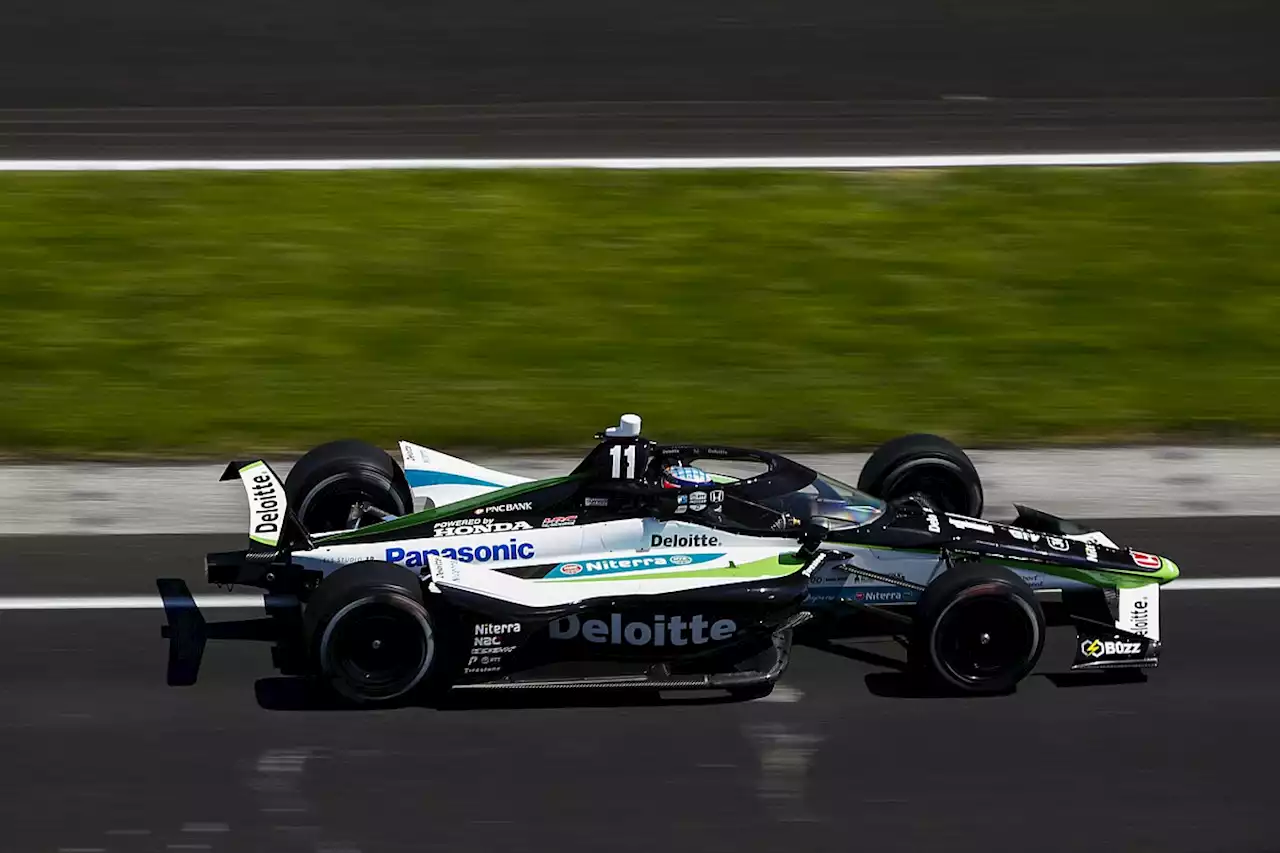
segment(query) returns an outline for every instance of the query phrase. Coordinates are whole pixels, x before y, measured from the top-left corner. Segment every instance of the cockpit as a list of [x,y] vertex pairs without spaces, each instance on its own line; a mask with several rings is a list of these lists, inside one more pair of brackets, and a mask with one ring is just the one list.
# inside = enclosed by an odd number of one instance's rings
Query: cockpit
[[627,414],[618,425],[596,435],[603,442],[580,464],[578,472],[592,472],[596,479],[657,509],[660,513],[718,527],[756,533],[795,533],[813,519],[824,519],[832,532],[862,527],[876,522],[887,512],[886,502],[780,455],[752,449],[713,445],[661,444],[641,437],[639,417]]
[[728,525],[760,530],[791,530],[802,527],[814,518],[826,519],[831,530],[851,529],[871,524],[883,516],[886,510],[885,502],[826,475],[810,472],[813,476],[809,483],[799,484],[795,475],[779,478],[758,478],[743,488],[735,488],[741,478],[715,470],[715,461],[710,461],[711,468],[706,471],[725,495],[720,514]]

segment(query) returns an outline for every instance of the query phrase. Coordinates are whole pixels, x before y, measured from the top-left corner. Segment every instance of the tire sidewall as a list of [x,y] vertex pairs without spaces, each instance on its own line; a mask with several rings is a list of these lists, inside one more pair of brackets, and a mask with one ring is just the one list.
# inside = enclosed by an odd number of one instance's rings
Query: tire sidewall
[[[450,647],[447,613],[442,614],[425,600],[421,579],[408,568],[380,561],[372,560],[346,565],[327,576],[311,595],[303,613],[303,638],[312,679],[343,700],[357,704],[388,704],[413,694],[422,694],[446,682]],[[409,684],[392,696],[366,697],[351,689],[331,664],[329,647],[338,620],[347,618],[361,606],[375,600],[389,603],[411,614],[429,635],[425,664]]]
[[[1043,611],[1030,588],[1016,575],[1002,567],[978,564],[949,570],[932,583],[917,606],[917,626],[912,639],[911,659],[918,674],[923,674],[955,691],[977,695],[997,695],[1010,692],[1035,668],[1044,650],[1047,629]],[[995,676],[977,681],[962,676],[946,661],[939,647],[941,627],[946,617],[957,605],[972,603],[976,598],[996,596],[1015,603],[1025,616],[1033,637],[1030,651],[1019,664]]]
[[327,496],[344,486],[360,492],[363,498],[384,511],[397,515],[405,515],[414,512],[413,494],[403,470],[393,458],[380,448],[358,440],[344,439],[324,444],[312,449],[295,463],[285,480],[285,490],[289,503],[304,528],[314,532],[324,532],[319,528],[332,526],[319,521],[326,516],[333,516],[331,522],[340,520],[345,527],[346,513],[330,508],[319,509]]
[[397,515],[404,515],[413,511],[412,501],[406,507],[403,497],[392,480],[382,472],[368,467],[339,467],[334,464],[332,472],[320,471],[311,478],[314,482],[305,484],[296,512],[304,527],[310,528],[307,521],[309,512],[315,507],[318,499],[323,499],[328,491],[345,484],[357,484],[376,494],[380,493],[388,505],[380,505],[379,508]]
[[[395,591],[370,589],[368,593],[349,602],[325,622],[323,630],[317,639],[314,654],[318,674],[331,689],[345,700],[359,704],[393,702],[414,692],[426,679],[434,667],[438,651],[438,643],[434,624],[430,613],[422,603],[408,598]],[[332,647],[334,636],[343,623],[362,608],[372,604],[389,605],[409,614],[420,628],[425,646],[420,664],[409,679],[393,693],[370,697],[355,689],[350,680],[341,670],[340,662],[334,657]]]
[[960,447],[939,436],[928,434],[914,434],[897,438],[885,443],[875,450],[862,467],[858,480],[859,489],[882,499],[891,500],[906,496],[896,488],[906,475],[920,472],[922,468],[933,467],[940,468],[961,485],[968,498],[968,506],[952,510],[962,515],[979,517],[983,509],[984,497],[981,480],[973,463]]
[[983,497],[981,489],[973,476],[954,461],[937,455],[923,454],[902,461],[886,473],[880,490],[889,493],[894,493],[897,485],[909,475],[915,474],[925,468],[941,469],[952,475],[963,487],[969,499],[969,505],[952,511],[970,517],[979,517],[983,507]]

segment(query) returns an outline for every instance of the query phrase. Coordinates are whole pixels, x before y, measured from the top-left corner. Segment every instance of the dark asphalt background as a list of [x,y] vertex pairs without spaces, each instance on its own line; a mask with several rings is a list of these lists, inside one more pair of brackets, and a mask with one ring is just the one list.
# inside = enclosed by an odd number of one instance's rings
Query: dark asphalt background
[[[961,700],[905,696],[892,643],[861,643],[842,650],[802,648],[775,696],[761,702],[617,702],[599,695],[550,708],[547,696],[478,698],[454,708],[351,712],[307,709],[287,681],[274,678],[264,646],[215,644],[194,688],[166,688],[159,612],[0,612],[0,851],[135,851],[654,851],[1117,851],[1259,853],[1280,850],[1274,768],[1280,756],[1279,592],[1201,592],[1164,596],[1165,664],[1142,683],[1072,686],[1035,676],[1012,698]],[[9,0],[0,14],[0,157],[192,156],[798,154],[1273,147],[1280,143],[1279,6],[1264,1],[1078,0],[1072,3],[776,0],[628,3],[617,0],[444,0],[430,3],[137,0]],[[198,592],[203,552],[241,543],[236,536],[0,540],[0,595],[150,593],[156,576],[186,577]],[[1270,519],[1111,522],[1115,538],[1177,559],[1188,577],[1274,574],[1280,526]]]
[[[0,825],[5,853],[66,850],[147,851],[496,851],[657,850],[738,851],[1118,851],[1263,853],[1280,849],[1274,768],[1280,759],[1279,591],[1173,591],[1162,598],[1166,661],[1143,682],[1078,686],[1036,675],[1012,697],[978,700],[913,697],[896,671],[901,650],[887,641],[869,641],[830,649],[802,648],[773,698],[754,702],[558,696],[469,696],[454,707],[357,712],[308,708],[290,681],[274,677],[264,644],[213,643],[195,687],[168,688],[160,612],[0,612]],[[186,577],[197,592],[203,552],[241,544],[240,536],[0,539],[0,594],[148,593],[158,575]],[[1107,522],[1112,537],[1179,560],[1186,578],[1274,574],[1280,527],[1272,518]]]
[[403,0],[232,0],[203,4],[185,0],[9,0],[0,14],[0,156],[425,156],[697,154],[822,154],[1273,147],[1280,143],[1280,63],[1275,59],[1280,6],[1270,0],[1041,0],[787,0],[436,0],[426,3]]

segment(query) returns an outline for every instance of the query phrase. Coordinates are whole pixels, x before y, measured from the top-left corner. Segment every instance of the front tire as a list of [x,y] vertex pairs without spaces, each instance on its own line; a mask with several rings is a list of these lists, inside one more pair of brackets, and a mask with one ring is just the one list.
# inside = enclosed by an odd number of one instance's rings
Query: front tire
[[424,603],[420,579],[412,571],[389,563],[368,561],[344,566],[324,579],[311,597],[303,616],[304,635],[314,677],[323,687],[347,701],[360,705],[391,703],[438,680],[443,654],[437,621]]
[[913,671],[952,690],[971,695],[997,695],[1011,692],[1035,667],[1043,651],[1047,627],[1042,610],[1031,589],[1018,576],[1003,567],[981,564],[966,564],[945,571],[927,586],[918,604],[908,657]]
[[285,488],[289,503],[305,530],[315,533],[348,529],[354,505],[365,502],[391,515],[401,516],[413,512],[413,495],[405,475],[399,464],[381,449],[362,441],[345,439],[318,446],[299,459],[286,477]]
[[880,446],[864,464],[858,480],[858,489],[888,501],[921,493],[937,510],[978,518],[983,510],[984,498],[981,480],[973,463],[960,447],[942,437],[926,434],[916,434],[896,438]]

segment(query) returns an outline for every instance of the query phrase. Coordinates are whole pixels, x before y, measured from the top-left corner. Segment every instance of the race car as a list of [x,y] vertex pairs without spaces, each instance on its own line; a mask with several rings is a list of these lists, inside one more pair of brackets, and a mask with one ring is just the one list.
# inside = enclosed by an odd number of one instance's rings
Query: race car
[[[824,625],[851,613],[886,618],[906,640],[910,672],[950,691],[971,694],[1008,693],[1037,666],[1050,624],[1076,628],[1075,670],[1155,667],[1160,654],[1159,587],[1179,574],[1168,558],[1120,547],[1102,533],[1023,506],[1014,525],[984,520],[982,483],[968,455],[938,435],[909,435],[886,443],[867,460],[855,488],[774,452],[718,445],[660,443],[642,436],[639,416],[623,415],[571,472],[536,481],[480,466],[413,443],[400,442],[402,465],[375,446],[349,439],[318,446],[295,463],[283,485],[265,461],[233,462],[222,478],[242,480],[250,505],[250,548],[207,555],[206,576],[211,584],[254,586],[295,606],[295,618],[278,619],[277,666],[305,676],[356,704],[390,702],[420,690],[533,687],[725,688],[741,696],[766,694],[786,669],[795,628],[818,615]],[[198,655],[211,631],[183,590],[168,588],[170,640]]]

